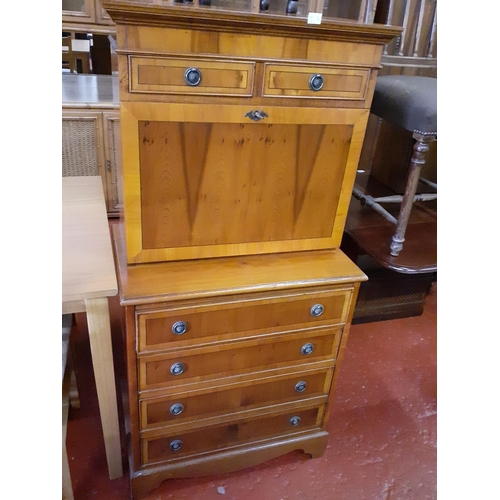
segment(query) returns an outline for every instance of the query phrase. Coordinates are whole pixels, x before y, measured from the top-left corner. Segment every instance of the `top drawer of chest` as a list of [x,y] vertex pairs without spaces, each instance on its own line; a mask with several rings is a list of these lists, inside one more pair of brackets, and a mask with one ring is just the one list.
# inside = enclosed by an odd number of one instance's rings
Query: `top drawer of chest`
[[129,56],[129,70],[130,92],[136,92],[147,93],[197,95],[227,95],[250,96],[252,93],[255,62],[226,61],[190,58],[142,57],[134,56]]
[[159,310],[146,310],[137,312],[138,334],[138,352],[154,351],[218,340],[230,340],[257,335],[262,335],[317,326],[342,324],[346,321],[352,292],[351,287],[322,292],[293,294],[247,299],[237,299],[201,305],[183,307],[167,306]]

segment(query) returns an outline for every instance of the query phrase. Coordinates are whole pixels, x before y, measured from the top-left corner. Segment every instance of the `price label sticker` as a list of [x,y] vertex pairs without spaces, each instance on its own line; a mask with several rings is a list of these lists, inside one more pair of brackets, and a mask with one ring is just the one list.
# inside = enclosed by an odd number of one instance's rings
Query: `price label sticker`
[[314,24],[318,25],[321,24],[322,17],[322,13],[311,12],[308,14],[308,18],[307,23],[310,24]]

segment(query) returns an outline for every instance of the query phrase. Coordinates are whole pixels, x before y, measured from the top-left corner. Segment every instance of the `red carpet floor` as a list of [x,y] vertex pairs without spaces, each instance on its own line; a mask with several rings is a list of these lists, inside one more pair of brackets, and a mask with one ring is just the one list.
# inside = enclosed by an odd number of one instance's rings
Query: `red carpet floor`
[[[424,315],[416,317],[356,325],[352,327],[328,426],[329,444],[322,458],[309,459],[300,452],[294,452],[249,469],[223,475],[192,479],[175,479],[167,481],[148,496],[147,500],[165,499],[182,500],[414,500],[435,499],[437,486],[436,469],[437,455],[436,442],[437,398],[436,379],[437,321],[436,284],[427,298]],[[127,453],[123,444],[124,477],[110,481],[108,476],[87,332],[85,314],[78,314],[72,338],[81,402],[80,409],[70,409],[67,436],[67,447],[75,499],[120,500],[130,499]],[[120,326],[120,306],[116,297],[110,303],[117,383],[123,383],[124,367]]]

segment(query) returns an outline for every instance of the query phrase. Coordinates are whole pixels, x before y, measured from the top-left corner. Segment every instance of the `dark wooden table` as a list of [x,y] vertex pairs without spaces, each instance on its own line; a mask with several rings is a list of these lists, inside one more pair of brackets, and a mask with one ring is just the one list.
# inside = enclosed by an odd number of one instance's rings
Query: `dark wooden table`
[[[349,253],[366,254],[383,267],[400,273],[411,274],[437,272],[437,201],[427,202],[418,202],[414,204],[405,237],[404,247],[399,256],[395,257],[390,254],[390,243],[396,227],[369,207],[363,205],[353,197],[350,206],[345,228],[345,233],[357,244],[358,250],[351,249]],[[392,190],[369,175],[362,174],[357,176],[356,183],[365,193],[375,197],[396,194]],[[394,217],[398,215],[400,204],[384,204]],[[418,192],[432,192],[432,188],[421,185]],[[356,260],[355,255],[350,256]]]

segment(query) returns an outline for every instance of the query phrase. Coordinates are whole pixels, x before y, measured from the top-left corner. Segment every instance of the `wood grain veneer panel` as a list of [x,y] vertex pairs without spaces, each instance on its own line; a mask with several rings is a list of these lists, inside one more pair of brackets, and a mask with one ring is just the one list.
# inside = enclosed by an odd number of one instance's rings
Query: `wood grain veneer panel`
[[264,108],[267,115],[264,122],[254,122],[246,116],[250,107],[243,106],[191,105],[135,102],[122,105],[122,130],[124,147],[125,206],[129,262],[148,262],[258,253],[267,253],[338,247],[342,236],[345,208],[348,204],[360,151],[368,110],[313,108]]
[[[139,122],[139,131],[141,174],[142,240],[144,249],[213,245],[330,237],[350,141],[352,126],[237,124],[213,124],[210,128],[206,124],[155,122]],[[305,171],[305,182],[296,182]]]
[[152,265],[128,266],[126,261],[124,223],[113,224],[113,232],[116,249],[118,271],[120,275],[120,297],[122,305],[143,305],[144,311],[164,306],[163,302],[173,302],[178,305],[180,301],[191,299],[210,299],[215,297],[240,296],[253,293],[249,298],[269,292],[274,296],[277,292],[302,290],[304,286],[319,287],[318,291],[324,291],[322,287],[338,286],[351,288],[353,282],[364,281],[368,278],[340,249],[279,254],[227,257],[217,259],[156,263]]

